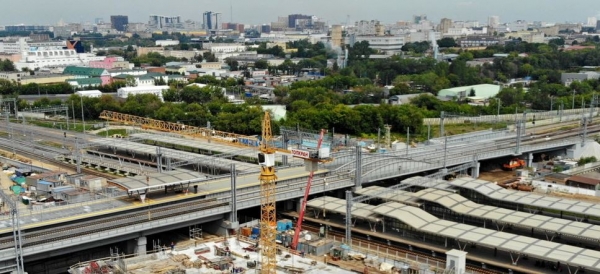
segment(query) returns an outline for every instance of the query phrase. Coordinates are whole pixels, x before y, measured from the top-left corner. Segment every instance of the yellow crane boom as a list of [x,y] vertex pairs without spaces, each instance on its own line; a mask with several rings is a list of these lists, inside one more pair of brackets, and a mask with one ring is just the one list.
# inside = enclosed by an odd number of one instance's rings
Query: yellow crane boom
[[262,138],[258,157],[261,168],[261,172],[259,177],[260,181],[261,209],[260,234],[259,243],[261,255],[261,274],[276,274],[276,255],[277,251],[276,240],[276,193],[275,193],[277,177],[275,173],[275,154],[276,150],[272,143],[272,139],[271,120],[269,112],[265,112],[262,124]]
[[[170,122],[143,117],[106,110],[101,113],[99,118],[109,121],[132,125],[140,126],[141,128],[173,133],[176,133],[193,137],[207,139],[216,142],[242,147],[256,147],[259,145],[259,141],[256,137],[221,131],[216,130],[205,127],[200,127]],[[290,153],[290,151],[283,149],[277,148],[274,150],[284,153]]]

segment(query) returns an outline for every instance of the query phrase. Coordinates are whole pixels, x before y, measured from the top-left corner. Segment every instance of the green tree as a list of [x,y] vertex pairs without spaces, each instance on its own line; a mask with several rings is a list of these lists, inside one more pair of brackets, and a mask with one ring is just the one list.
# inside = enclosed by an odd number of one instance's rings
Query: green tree
[[446,37],[437,41],[438,46],[443,48],[447,48],[456,47],[458,46],[455,40],[451,37]]
[[16,71],[16,67],[14,66],[13,62],[7,59],[3,60],[0,60],[0,71]]
[[130,75],[128,75],[125,80],[126,86],[129,87],[136,87],[137,85],[137,83],[136,78]]
[[268,64],[267,60],[263,59],[259,59],[261,60],[257,60],[254,64],[254,67],[257,69],[266,69],[268,68]]

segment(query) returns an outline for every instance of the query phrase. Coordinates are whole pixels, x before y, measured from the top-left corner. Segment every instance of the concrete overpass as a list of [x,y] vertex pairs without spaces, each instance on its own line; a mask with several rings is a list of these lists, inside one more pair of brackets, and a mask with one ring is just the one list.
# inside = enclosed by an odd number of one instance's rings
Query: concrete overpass
[[[60,225],[64,220],[59,219],[47,221],[25,228],[22,253],[27,260],[34,260],[104,244],[137,238],[141,253],[145,243],[145,235],[217,220],[229,220],[219,228],[234,228],[237,221],[236,210],[260,206],[259,183],[256,175],[246,175],[255,177],[241,185],[235,182],[240,179],[234,176],[209,179],[201,183],[214,186],[213,190],[184,198],[180,198],[150,205],[139,205],[124,212],[114,209],[92,216],[73,216],[69,221],[77,223]],[[334,162],[323,166],[326,170],[316,176],[316,182],[311,190],[312,194],[352,187],[359,189],[364,184],[371,184],[381,181],[473,162],[475,167],[473,175],[478,173],[477,161],[517,155],[529,155],[536,152],[561,149],[572,153],[580,147],[582,141],[578,130],[551,136],[524,136],[507,131],[488,131],[433,140],[427,145],[402,151],[379,154],[365,154],[359,149],[352,149],[336,153]],[[278,184],[277,201],[285,201],[284,208],[288,210],[294,208],[294,204],[303,194],[308,174],[301,168],[285,171],[288,176],[281,176]],[[15,248],[10,246],[12,237],[0,238],[0,265],[7,271],[11,270],[15,260]],[[121,215],[126,216],[130,222],[117,225],[113,222],[108,222]],[[50,225],[58,226],[41,234],[37,230]],[[0,229],[0,234],[7,235],[12,228]],[[152,216],[147,212],[153,209],[159,210]],[[592,128],[591,131],[598,131],[600,128]]]

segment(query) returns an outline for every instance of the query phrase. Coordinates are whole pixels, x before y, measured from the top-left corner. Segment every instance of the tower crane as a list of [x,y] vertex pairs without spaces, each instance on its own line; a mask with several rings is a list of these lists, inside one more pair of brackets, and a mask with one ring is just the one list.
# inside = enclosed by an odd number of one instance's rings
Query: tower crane
[[298,150],[292,150],[292,154],[296,157],[305,159],[306,168],[310,173],[303,198],[300,210],[299,215],[298,221],[297,221],[292,243],[291,245],[292,249],[297,249],[298,245],[299,237],[301,230],[309,194],[312,184],[314,173],[318,168],[318,163],[328,162],[332,160],[329,156],[329,149],[323,150],[321,149],[325,132],[323,128],[320,133],[319,139],[317,144],[316,153],[314,152]]
[[259,244],[261,251],[261,274],[276,274],[276,254],[277,250],[276,241],[276,193],[275,193],[277,177],[275,173],[275,154],[276,150],[272,142],[271,118],[269,112],[265,112],[262,122],[262,138],[258,158],[261,171],[259,176],[260,182],[261,208],[260,235]]

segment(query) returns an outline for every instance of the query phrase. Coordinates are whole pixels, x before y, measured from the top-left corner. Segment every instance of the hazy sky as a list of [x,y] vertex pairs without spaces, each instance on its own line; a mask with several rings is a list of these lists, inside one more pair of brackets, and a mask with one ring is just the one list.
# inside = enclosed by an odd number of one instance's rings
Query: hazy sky
[[30,24],[53,24],[62,19],[66,22],[75,22],[94,21],[94,18],[104,18],[107,22],[110,15],[124,14],[129,16],[131,22],[147,22],[149,14],[170,15],[180,15],[185,20],[190,19],[201,22],[203,12],[209,10],[223,12],[223,23],[230,20],[230,5],[233,4],[233,21],[252,24],[268,23],[277,20],[277,16],[295,13],[310,14],[323,18],[331,24],[345,22],[348,14],[351,21],[377,19],[386,23],[411,19],[413,14],[427,14],[430,20],[437,22],[444,17],[456,20],[478,20],[486,23],[488,15],[499,15],[502,22],[524,19],[531,21],[558,22],[585,22],[588,16],[597,16],[600,20],[600,1],[596,0],[415,0],[411,1],[405,0],[18,0],[0,0],[0,25],[5,25],[25,23]]

